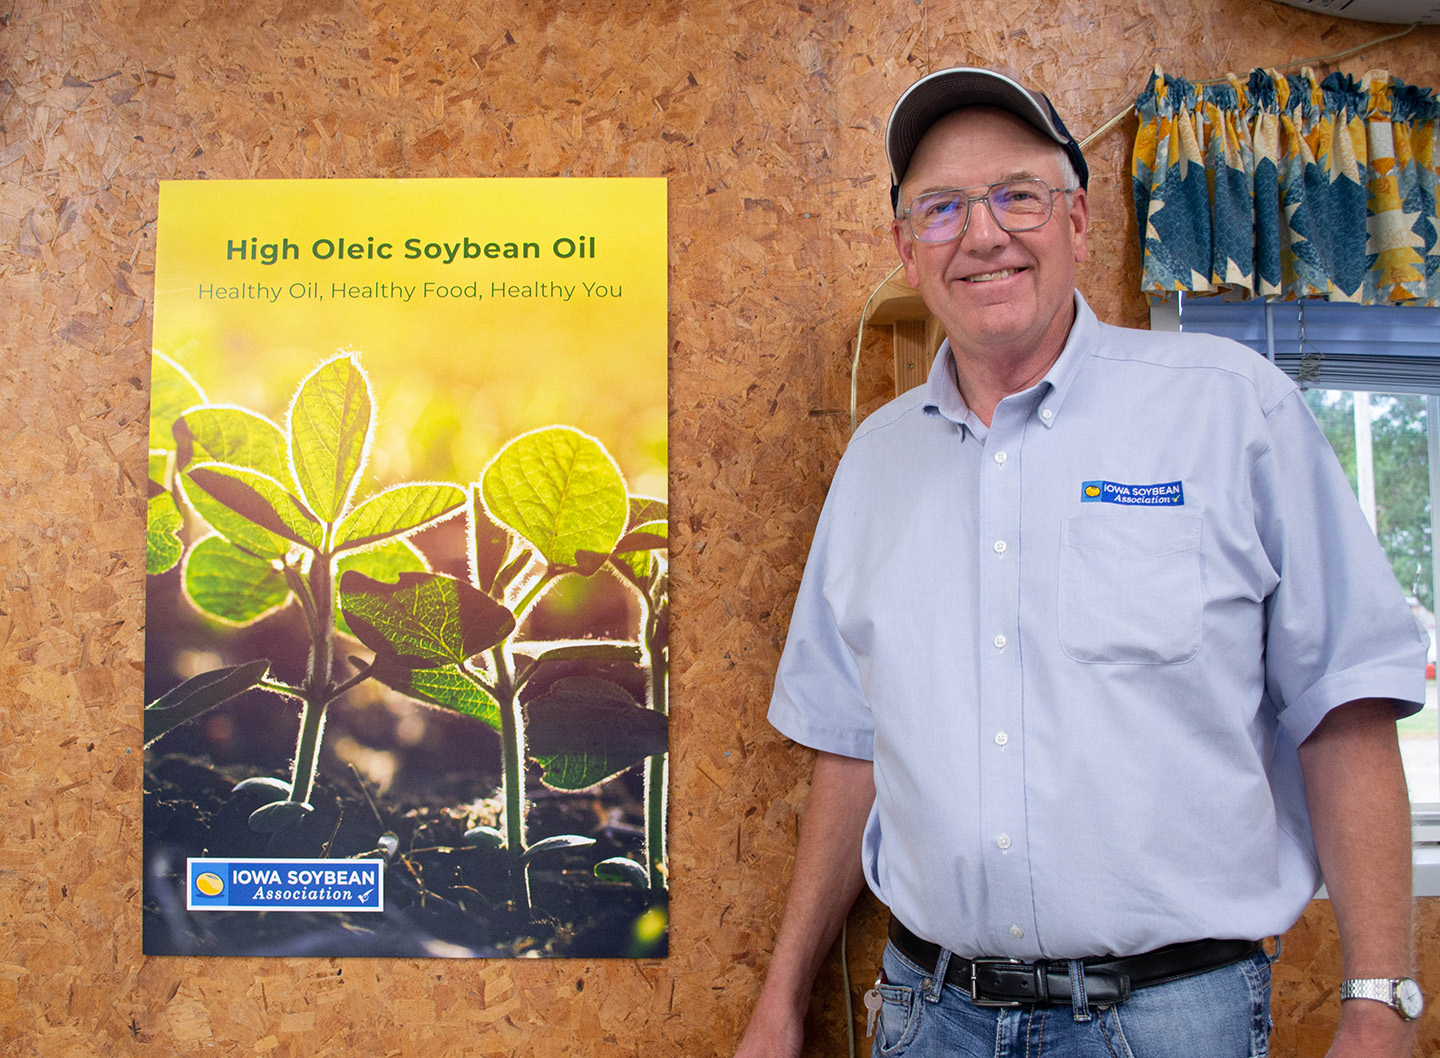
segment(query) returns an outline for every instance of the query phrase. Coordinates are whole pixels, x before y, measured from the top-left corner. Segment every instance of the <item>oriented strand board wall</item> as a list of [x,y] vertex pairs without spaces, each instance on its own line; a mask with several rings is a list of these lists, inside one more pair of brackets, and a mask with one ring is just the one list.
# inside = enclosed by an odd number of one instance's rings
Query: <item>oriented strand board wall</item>
[[[1254,0],[1154,0],[794,3],[789,0],[566,4],[309,0],[16,0],[0,20],[0,681],[5,688],[0,756],[0,1045],[7,1055],[549,1055],[726,1054],[739,1034],[766,966],[806,787],[808,757],[767,728],[763,711],[810,533],[848,426],[848,354],[860,305],[890,264],[879,137],[890,102],[919,73],[958,61],[1005,63],[1050,90],[1075,130],[1091,130],[1135,95],[1153,63],[1192,78],[1341,50],[1385,31]],[[157,178],[630,174],[669,177],[672,250],[673,774],[673,956],[643,963],[144,959],[139,946],[140,735],[145,421]],[[1143,322],[1127,179],[1129,126],[1093,147],[1095,235],[1084,290],[1103,317]],[[1335,1015],[1339,962],[1328,908],[1318,904],[1290,936],[1278,976],[1276,1053],[1320,1054]],[[1440,85],[1440,30],[1429,28],[1341,64],[1350,73],[1381,65],[1414,83]],[[838,960],[831,958],[815,1003],[809,1054],[844,1053]],[[853,919],[851,966],[859,982],[872,975],[883,919],[868,898]],[[890,388],[888,347],[872,338],[861,385],[866,408]],[[1440,989],[1440,909],[1423,905],[1423,978]],[[1429,1049],[1440,1051],[1434,1016],[1424,1028]]]

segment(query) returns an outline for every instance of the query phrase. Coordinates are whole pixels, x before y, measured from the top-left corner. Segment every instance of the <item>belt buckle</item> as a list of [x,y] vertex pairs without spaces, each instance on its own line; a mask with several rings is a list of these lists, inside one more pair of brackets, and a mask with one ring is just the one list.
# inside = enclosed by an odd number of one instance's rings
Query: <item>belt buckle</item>
[[1016,1008],[1026,1005],[1024,1000],[996,999],[981,996],[979,989],[980,970],[982,966],[1029,966],[1024,960],[1012,958],[985,957],[970,960],[971,968],[970,1001],[976,1006],[1002,1008]]

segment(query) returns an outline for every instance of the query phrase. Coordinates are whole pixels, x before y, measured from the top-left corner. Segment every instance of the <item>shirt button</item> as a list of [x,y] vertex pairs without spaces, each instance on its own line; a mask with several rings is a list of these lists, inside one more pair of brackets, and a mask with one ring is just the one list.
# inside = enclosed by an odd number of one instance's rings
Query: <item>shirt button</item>
[[1005,541],[999,540],[994,543],[993,548],[997,554],[1003,554],[1007,547]]
[[997,649],[1003,649],[1006,645],[1008,641],[1005,635],[1001,634],[995,636],[993,641],[994,645]]
[[1002,730],[994,735],[994,741],[997,745],[1003,747],[1009,742],[1008,734]]
[[1011,845],[1011,840],[1008,835],[1002,834],[997,838],[996,845],[1002,850],[1007,850]]
[[1041,418],[1049,422],[1053,417],[1053,411],[1049,408],[1045,408],[1040,411]]
[[1017,939],[1023,938],[1025,931],[1017,925],[1012,925],[1009,930],[1010,935]]
[[994,454],[994,461],[998,464],[1004,464],[1008,458],[1008,454],[1004,451],[999,451]]

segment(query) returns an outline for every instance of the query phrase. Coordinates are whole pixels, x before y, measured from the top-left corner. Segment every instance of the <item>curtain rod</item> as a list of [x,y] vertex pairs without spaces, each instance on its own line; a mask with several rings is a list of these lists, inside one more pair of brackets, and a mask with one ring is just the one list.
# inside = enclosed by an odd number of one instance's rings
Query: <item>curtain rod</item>
[[[1334,62],[1359,53],[1379,44],[1398,39],[1412,32],[1422,24],[1414,23],[1399,32],[1376,38],[1346,50],[1328,55],[1298,59],[1273,67],[1276,70],[1284,70],[1299,66]],[[1110,118],[1081,141],[1082,149],[1133,112],[1134,105],[1130,104]],[[1195,86],[1206,86],[1226,83],[1229,78],[1221,77],[1192,82]]]

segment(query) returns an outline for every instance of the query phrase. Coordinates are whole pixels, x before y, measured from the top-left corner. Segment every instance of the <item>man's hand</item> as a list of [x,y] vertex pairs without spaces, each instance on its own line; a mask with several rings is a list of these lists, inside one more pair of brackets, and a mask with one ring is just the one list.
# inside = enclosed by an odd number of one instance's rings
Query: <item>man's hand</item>
[[864,828],[875,794],[872,762],[822,752],[817,755],[804,815],[786,909],[777,938],[767,976],[750,1023],[737,1050],[736,1058],[797,1058],[802,1048],[804,1018],[815,977],[864,883],[860,850]]
[[755,1011],[737,1050],[735,1058],[796,1058],[800,1055],[803,1039],[803,1012],[778,1010],[771,1012],[763,1009],[764,994]]
[[1327,1054],[1327,1058],[1411,1058],[1418,1029],[1419,1021],[1405,1021],[1393,1010],[1381,1003],[1359,999],[1342,1002],[1339,1026],[1335,1040]]

